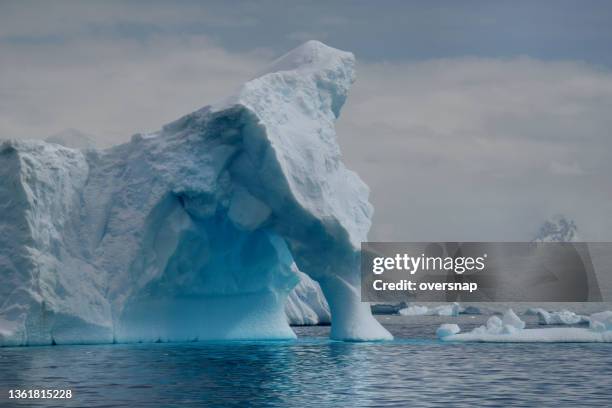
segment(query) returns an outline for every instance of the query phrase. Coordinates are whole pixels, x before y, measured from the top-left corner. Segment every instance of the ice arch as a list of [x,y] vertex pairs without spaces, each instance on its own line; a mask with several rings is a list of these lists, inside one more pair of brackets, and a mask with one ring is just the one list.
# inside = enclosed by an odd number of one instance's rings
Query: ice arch
[[12,217],[0,220],[4,231],[14,230],[17,239],[9,243],[7,236],[0,236],[0,267],[9,284],[0,293],[0,344],[29,344],[226,339],[281,339],[294,337],[282,310],[288,293],[297,282],[296,267],[320,283],[332,312],[331,338],[345,340],[378,340],[392,337],[371,315],[368,305],[359,302],[359,246],[369,230],[372,209],[367,199],[369,191],[356,174],[343,167],[333,128],[354,78],[354,55],[311,41],[275,61],[267,71],[243,85],[239,92],[222,103],[188,114],[151,135],[135,135],[129,143],[106,150],[83,152],[41,142],[5,142],[0,151],[3,175],[0,193],[11,200],[5,209]]

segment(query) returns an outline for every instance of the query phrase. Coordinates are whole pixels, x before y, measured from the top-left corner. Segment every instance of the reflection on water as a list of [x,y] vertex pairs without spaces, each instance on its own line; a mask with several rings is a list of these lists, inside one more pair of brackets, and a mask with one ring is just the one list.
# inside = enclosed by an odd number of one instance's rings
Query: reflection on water
[[[457,406],[608,406],[612,388],[612,344],[442,344],[433,339],[413,340],[400,339],[386,343],[346,343],[329,341],[322,337],[329,328],[301,328],[298,333],[309,336],[291,342],[155,344],[13,348],[0,349],[0,405],[8,403],[7,390],[13,388],[71,388],[75,397],[70,401],[41,401],[38,406],[198,406],[243,406],[247,405],[284,406],[434,406],[442,404]],[[403,326],[390,326],[397,336],[404,337]],[[22,406],[37,406],[31,401],[25,401]]]

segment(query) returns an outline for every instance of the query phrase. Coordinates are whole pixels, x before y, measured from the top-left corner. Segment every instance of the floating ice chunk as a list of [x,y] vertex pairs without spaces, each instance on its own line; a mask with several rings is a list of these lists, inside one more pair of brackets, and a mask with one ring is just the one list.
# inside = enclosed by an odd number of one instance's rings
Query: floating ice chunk
[[471,342],[612,342],[612,312],[604,312],[595,314],[590,317],[590,328],[568,328],[524,329],[524,322],[522,323],[510,309],[504,315],[503,320],[494,315],[489,319],[486,326],[481,326],[469,332],[450,335],[440,338],[444,341]]
[[430,309],[426,306],[412,305],[399,311],[399,315],[410,316],[457,316],[465,310],[456,302],[455,303],[437,306]]
[[511,327],[518,330],[521,330],[525,328],[525,322],[520,319],[512,309],[508,309],[503,315],[502,320],[503,325],[506,327]]
[[458,303],[454,302],[454,303],[446,305],[442,305],[434,308],[432,312],[433,315],[442,316],[458,316],[463,310],[463,309]]
[[387,304],[381,303],[371,304],[371,310],[373,314],[378,315],[392,315],[399,314],[400,310],[405,309],[407,306],[406,302],[402,302],[393,304]]
[[466,306],[461,312],[460,310],[460,314],[473,315],[480,315],[482,314],[482,310],[480,308],[473,306]]
[[426,306],[412,305],[408,307],[400,310],[399,309],[399,314],[405,316],[420,316],[427,315],[430,309]]
[[441,338],[456,334],[460,332],[460,327],[456,324],[442,324],[436,331],[436,337]]
[[585,316],[579,315],[575,313],[568,310],[563,310],[556,312],[549,312],[543,309],[539,308],[534,310],[538,316],[539,320],[539,324],[544,325],[571,325],[585,323],[589,323],[589,318]]
[[485,326],[480,328],[484,330],[484,332],[492,334],[498,334],[502,332],[503,330],[503,323],[501,319],[497,316],[491,316],[487,321]]
[[599,332],[608,331],[612,331],[612,311],[605,311],[598,313],[592,314],[589,319],[590,328],[595,331]]
[[522,314],[529,316],[535,316],[539,314],[539,310],[540,311],[545,309],[537,308],[529,308]]
[[443,341],[469,342],[612,342],[612,331],[599,332],[584,328],[539,328],[537,329],[526,329],[513,332],[496,334],[483,332],[476,329],[470,332],[453,335],[442,338]]

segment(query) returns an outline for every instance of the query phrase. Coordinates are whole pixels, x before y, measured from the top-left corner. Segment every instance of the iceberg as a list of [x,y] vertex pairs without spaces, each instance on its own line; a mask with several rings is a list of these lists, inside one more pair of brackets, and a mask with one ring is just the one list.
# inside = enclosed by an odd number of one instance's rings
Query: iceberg
[[286,299],[300,280],[297,268],[318,283],[328,303],[332,322],[330,337],[339,340],[381,340],[393,338],[372,316],[368,304],[360,302],[359,279],[359,249],[370,227],[372,213],[367,185],[343,165],[333,126],[354,80],[354,55],[311,40],[280,58],[225,101],[198,110],[165,126],[159,132],[133,135],[130,142],[104,150],[67,148],[51,142],[6,140],[0,144],[0,270],[4,282],[0,289],[0,345],[14,345],[295,338],[285,312]]
[[502,319],[496,316],[491,316],[484,326],[478,327],[469,332],[461,333],[459,328],[454,334],[441,326],[437,332],[438,338],[443,341],[464,342],[612,342],[612,312],[608,311],[594,314],[590,316],[590,328],[559,327],[549,328],[525,329],[525,323],[510,309],[504,313]]

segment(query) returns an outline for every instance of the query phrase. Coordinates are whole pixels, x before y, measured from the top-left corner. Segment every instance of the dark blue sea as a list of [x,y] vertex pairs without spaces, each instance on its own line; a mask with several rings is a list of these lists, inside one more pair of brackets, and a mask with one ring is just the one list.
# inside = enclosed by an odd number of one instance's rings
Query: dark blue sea
[[[437,341],[433,335],[437,326],[450,318],[425,317],[411,319],[382,316],[381,321],[395,334],[396,340],[382,343],[346,343],[327,340],[328,327],[312,327],[296,328],[299,337],[296,341],[270,342],[152,344],[0,348],[0,406],[159,407],[233,406],[326,407],[356,407],[360,406],[417,407],[451,406],[464,407],[502,406],[525,407],[612,406],[612,344],[448,344]],[[8,400],[8,389],[71,389],[74,397],[69,400]],[[458,319],[461,326],[467,329],[483,322],[485,316],[465,316]]]

